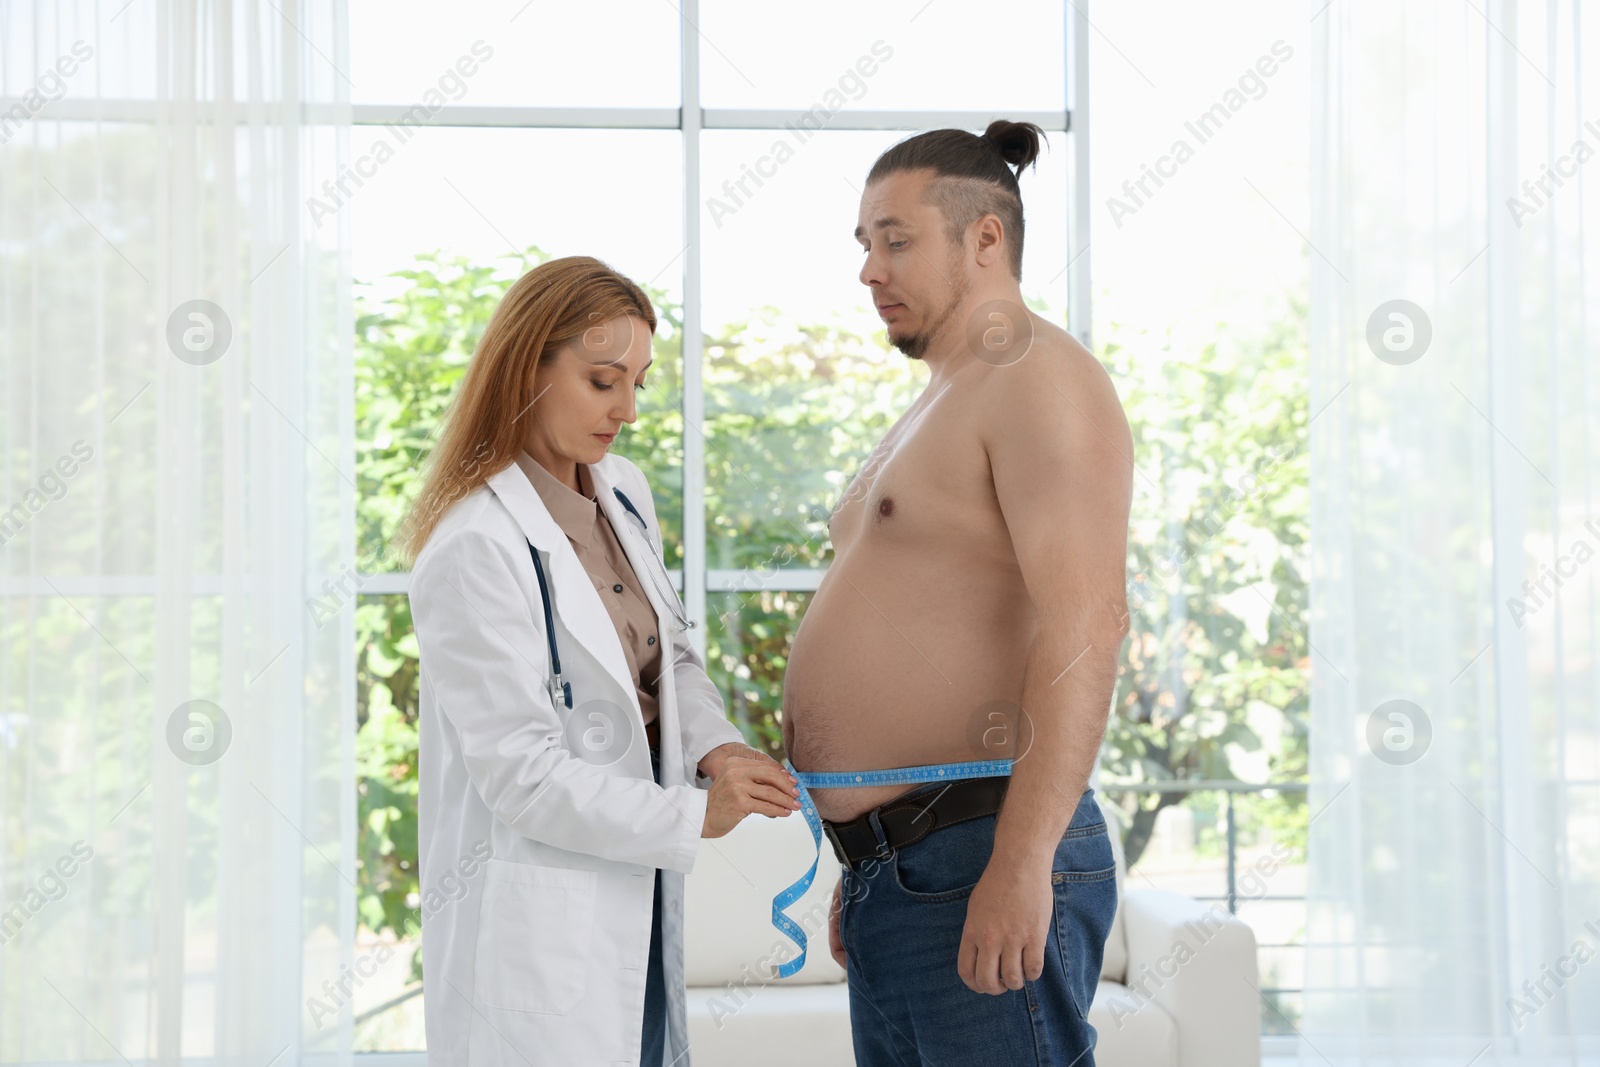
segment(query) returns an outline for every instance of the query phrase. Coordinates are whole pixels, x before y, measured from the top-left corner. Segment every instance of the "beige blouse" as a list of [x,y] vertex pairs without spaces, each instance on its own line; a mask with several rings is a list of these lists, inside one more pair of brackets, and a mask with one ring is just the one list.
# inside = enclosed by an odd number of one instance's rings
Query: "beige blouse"
[[661,647],[654,611],[615,532],[596,499],[587,464],[576,464],[581,492],[574,492],[524,451],[520,451],[516,460],[571,544],[607,610],[620,639],[635,687],[652,748],[657,746],[658,682],[661,670]]

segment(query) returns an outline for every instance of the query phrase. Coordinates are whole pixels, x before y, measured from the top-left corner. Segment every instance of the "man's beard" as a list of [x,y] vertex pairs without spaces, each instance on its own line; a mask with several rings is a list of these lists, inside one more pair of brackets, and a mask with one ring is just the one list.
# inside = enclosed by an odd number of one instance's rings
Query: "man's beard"
[[933,322],[925,329],[897,339],[890,335],[891,344],[909,359],[918,360],[922,359],[931,343],[952,320],[970,290],[968,280],[963,275],[957,283],[956,289],[948,302],[941,310]]

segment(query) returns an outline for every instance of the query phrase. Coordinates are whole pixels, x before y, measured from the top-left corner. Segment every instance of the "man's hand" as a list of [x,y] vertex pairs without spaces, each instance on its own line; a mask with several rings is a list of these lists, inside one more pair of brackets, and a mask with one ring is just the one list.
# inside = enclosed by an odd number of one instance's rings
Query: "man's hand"
[[778,762],[768,755],[740,742],[730,742],[713,749],[700,760],[697,766],[699,772],[709,778],[715,779],[728,759],[736,756],[742,758],[761,760],[773,766],[782,767]]
[[969,899],[964,930],[958,954],[957,971],[963,982],[976,992],[995,995],[1023,988],[1024,982],[1037,980],[1043,971],[1045,948],[1053,912],[1054,896],[1048,866],[1043,871],[991,864],[984,872]]

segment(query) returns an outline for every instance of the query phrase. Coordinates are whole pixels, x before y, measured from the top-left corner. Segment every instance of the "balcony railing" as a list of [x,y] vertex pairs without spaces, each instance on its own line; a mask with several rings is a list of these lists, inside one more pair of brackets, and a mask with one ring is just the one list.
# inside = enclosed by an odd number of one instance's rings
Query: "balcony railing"
[[[1230,780],[1207,780],[1198,779],[1129,783],[1101,782],[1096,784],[1097,792],[1108,794],[1220,793],[1224,795],[1226,875],[1225,890],[1222,895],[1186,893],[1195,899],[1225,903],[1230,914],[1237,915],[1240,898],[1238,882],[1238,822],[1234,799],[1240,794],[1306,793],[1309,783],[1289,781],[1255,783]],[[1302,986],[1260,985],[1262,997],[1271,997],[1278,1003],[1286,996],[1297,997],[1304,993]],[[1304,906],[1305,894],[1263,894],[1249,896],[1250,902],[1267,900],[1297,902]],[[1294,942],[1264,941],[1257,937],[1257,950],[1300,949],[1304,945]],[[1268,1013],[1263,1013],[1264,1024],[1274,1017]],[[1281,1006],[1274,1009],[1281,1016]]]

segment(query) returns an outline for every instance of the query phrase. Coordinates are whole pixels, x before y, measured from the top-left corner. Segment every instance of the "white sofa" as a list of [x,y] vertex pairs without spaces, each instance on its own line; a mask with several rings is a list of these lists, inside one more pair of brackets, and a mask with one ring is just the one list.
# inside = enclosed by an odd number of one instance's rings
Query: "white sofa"
[[[809,831],[799,813],[782,819],[750,817],[725,838],[704,841],[686,890],[686,976],[693,1067],[836,1067],[853,1063],[846,975],[828,952],[826,917],[840,866],[825,840],[815,884],[787,914],[813,929],[806,965],[792,979],[773,980],[759,968],[764,958],[789,959],[793,947],[771,924],[771,899],[807,869],[813,849]],[[1120,900],[1089,1019],[1098,1030],[1097,1067],[1260,1067],[1260,1036],[1255,938],[1249,927],[1222,910],[1164,890],[1126,888],[1123,858],[1117,846],[1117,874]]]

